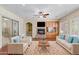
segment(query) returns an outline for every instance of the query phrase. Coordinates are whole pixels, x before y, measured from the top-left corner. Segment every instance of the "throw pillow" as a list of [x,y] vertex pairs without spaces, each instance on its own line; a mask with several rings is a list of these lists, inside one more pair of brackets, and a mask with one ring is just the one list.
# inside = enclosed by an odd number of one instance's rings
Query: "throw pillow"
[[73,41],[73,37],[71,36],[69,36],[67,40],[69,42],[67,43],[72,43]]
[[79,43],[79,37],[74,37],[73,42],[74,43]]
[[59,38],[64,40],[65,39],[65,35],[61,34],[63,35],[59,35]]

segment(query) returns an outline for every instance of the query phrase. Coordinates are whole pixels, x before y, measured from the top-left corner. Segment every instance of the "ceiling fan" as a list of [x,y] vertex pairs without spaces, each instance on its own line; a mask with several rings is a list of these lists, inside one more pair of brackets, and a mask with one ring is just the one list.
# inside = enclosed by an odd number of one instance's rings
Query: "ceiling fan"
[[40,11],[38,12],[36,13],[38,14],[34,15],[40,17],[41,15],[44,19],[45,18],[49,15],[51,15],[49,13]]
[[39,11],[41,12],[38,12],[39,16],[43,16],[41,17],[46,18],[49,14],[50,13],[43,12]]

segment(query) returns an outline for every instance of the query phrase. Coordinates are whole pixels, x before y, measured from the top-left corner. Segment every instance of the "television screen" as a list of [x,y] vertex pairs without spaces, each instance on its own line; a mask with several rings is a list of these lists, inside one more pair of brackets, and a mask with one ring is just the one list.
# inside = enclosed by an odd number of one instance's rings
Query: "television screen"
[[45,27],[45,22],[37,22],[37,27]]

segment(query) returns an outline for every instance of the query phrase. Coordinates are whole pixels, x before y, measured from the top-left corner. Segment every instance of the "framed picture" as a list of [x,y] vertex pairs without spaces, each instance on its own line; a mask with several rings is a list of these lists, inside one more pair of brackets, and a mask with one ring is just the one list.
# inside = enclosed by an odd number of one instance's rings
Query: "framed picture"
[[3,16],[2,19],[3,17],[2,24],[2,28],[3,32],[2,30],[3,36],[8,37],[18,36],[19,34],[19,21],[14,20]]
[[15,36],[19,35],[19,22],[14,20],[13,21],[13,36]]
[[51,32],[56,32],[56,28],[54,27],[47,27],[47,32],[53,33]]
[[2,36],[5,37],[12,37],[12,20],[5,17],[3,17],[2,22]]

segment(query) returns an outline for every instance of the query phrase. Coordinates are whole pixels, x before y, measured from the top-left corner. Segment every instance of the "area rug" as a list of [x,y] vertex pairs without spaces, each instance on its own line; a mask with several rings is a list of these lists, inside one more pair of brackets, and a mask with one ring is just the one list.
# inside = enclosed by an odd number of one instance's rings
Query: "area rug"
[[40,47],[38,47],[38,41],[33,41],[31,45],[30,44],[30,48],[29,46],[27,50],[26,48],[26,52],[25,50],[24,55],[70,55],[70,53],[62,47],[55,42],[57,41],[49,41],[49,44],[50,46],[44,49],[43,49]]

